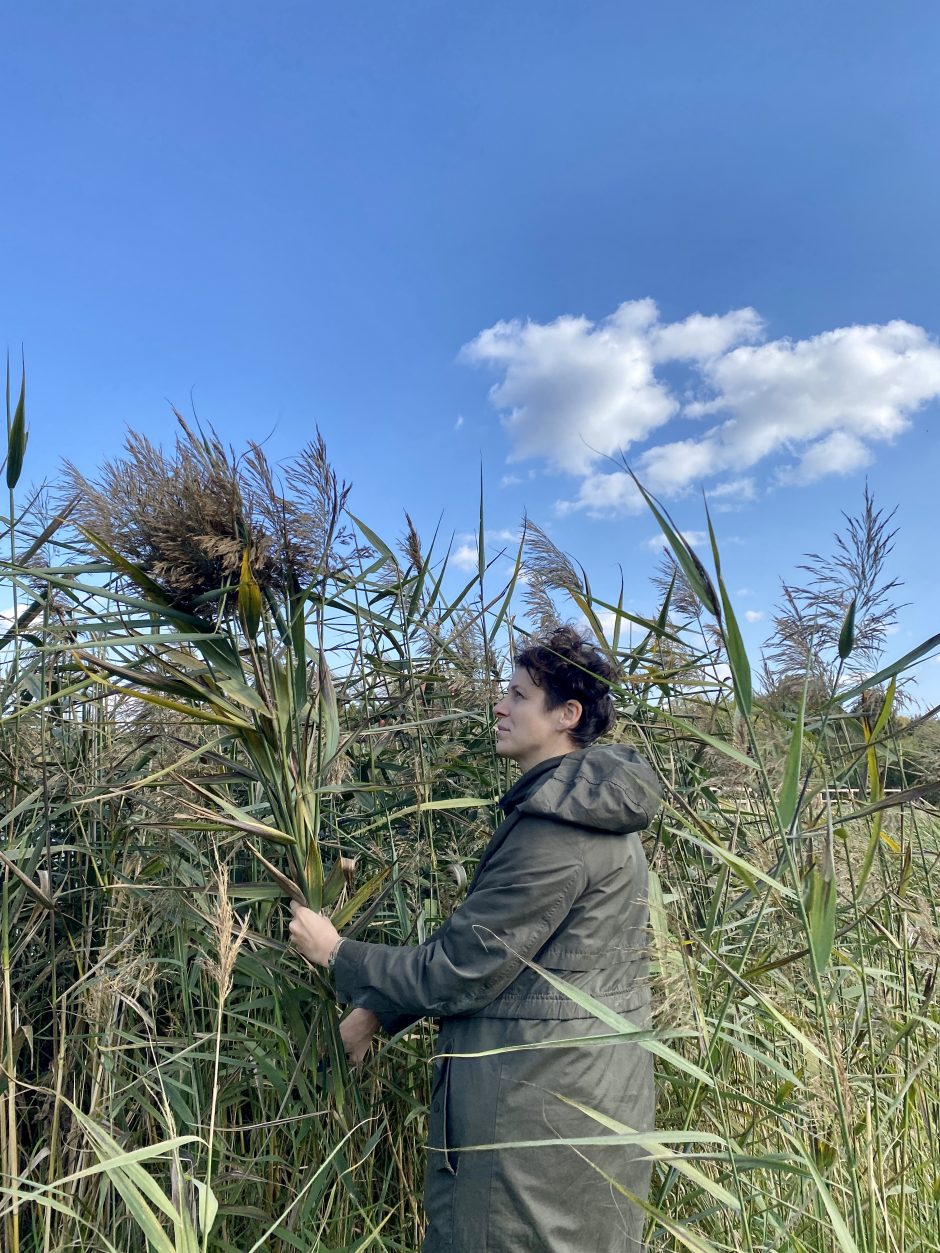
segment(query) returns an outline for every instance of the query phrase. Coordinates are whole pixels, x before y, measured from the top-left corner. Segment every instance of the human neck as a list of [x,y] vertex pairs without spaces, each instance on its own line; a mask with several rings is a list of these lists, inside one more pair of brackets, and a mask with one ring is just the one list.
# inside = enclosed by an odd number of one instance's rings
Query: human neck
[[516,759],[520,771],[523,775],[543,762],[572,752],[575,746],[567,735],[557,742],[534,751],[524,757],[520,757]]

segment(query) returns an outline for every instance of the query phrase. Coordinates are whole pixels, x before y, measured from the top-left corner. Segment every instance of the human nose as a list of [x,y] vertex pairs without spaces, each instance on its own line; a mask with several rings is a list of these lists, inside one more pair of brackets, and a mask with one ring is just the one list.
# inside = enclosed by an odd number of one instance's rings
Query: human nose
[[505,694],[494,708],[494,716],[499,717],[503,717],[507,715],[508,711],[506,707],[506,697]]

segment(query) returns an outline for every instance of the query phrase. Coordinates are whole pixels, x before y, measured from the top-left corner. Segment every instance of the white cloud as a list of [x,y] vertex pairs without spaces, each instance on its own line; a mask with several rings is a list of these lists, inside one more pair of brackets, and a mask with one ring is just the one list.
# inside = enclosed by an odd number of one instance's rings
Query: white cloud
[[461,428],[464,424],[464,419],[463,415],[458,415],[454,424],[454,429],[457,430]]
[[855,436],[843,431],[835,431],[830,435],[809,445],[795,466],[783,466],[778,472],[778,480],[784,483],[809,484],[829,474],[847,475],[871,463],[873,455],[869,448]]
[[752,623],[756,623],[763,620],[765,616],[764,611],[754,610],[745,610],[744,616],[747,622]]
[[572,501],[557,501],[554,508],[557,515],[564,516],[575,511],[585,510],[593,518],[609,518],[625,513],[637,513],[646,508],[643,498],[630,476],[624,472],[588,474],[582,481],[577,499]]
[[[597,613],[597,617],[602,630],[607,641],[612,639],[619,615],[611,611],[602,611]],[[594,628],[584,616],[575,621],[576,629],[589,638],[594,638]],[[622,619],[621,634],[622,639],[629,639],[628,629],[632,624]]]
[[[652,485],[666,491],[681,484],[682,472],[660,477],[675,455],[691,470],[685,482],[710,472],[747,470],[772,453],[799,454],[797,464],[780,469],[784,481],[808,483],[827,473],[850,473],[870,460],[869,442],[891,441],[908,428],[911,413],[940,395],[940,346],[921,328],[898,320],[886,324],[838,328],[801,341],[778,340],[758,346],[742,346],[706,363],[701,373],[715,395],[685,407],[687,416],[728,415],[699,438],[653,449],[641,463],[651,469]],[[688,445],[697,450],[697,463]]]
[[506,474],[501,479],[499,485],[502,488],[518,485],[522,483],[523,479],[514,474]]
[[758,494],[753,477],[744,477],[726,481],[708,487],[708,494],[709,500],[731,498],[739,502],[745,502],[754,500]]
[[[903,321],[842,327],[797,341],[783,338],[760,344],[763,323],[753,308],[739,309],[715,317],[698,313],[675,323],[662,323],[654,300],[625,301],[612,315],[595,323],[584,316],[563,315],[551,323],[504,321],[487,328],[461,350],[462,359],[495,368],[501,375],[489,392],[509,439],[509,461],[532,460],[581,478],[576,497],[557,503],[558,514],[582,510],[598,518],[638,510],[636,490],[623,473],[600,471],[598,459],[634,448],[633,462],[642,480],[657,494],[676,495],[701,481],[724,508],[758,497],[761,489],[752,472],[766,461],[765,484],[806,485],[826,475],[854,473],[872,460],[873,445],[894,440],[909,427],[912,413],[940,395],[940,345],[921,328]],[[698,429],[652,446],[637,456],[635,446],[659,435],[676,419],[694,419]],[[657,370],[663,363],[674,363],[668,382]],[[685,367],[686,381],[675,381],[675,369]]]
[[[450,561],[458,570],[471,571],[477,570],[479,558],[478,551],[478,537],[470,533],[464,533],[454,537],[457,545],[451,552]],[[488,562],[500,552],[508,550],[510,545],[518,546],[522,532],[503,528],[501,529],[485,529],[484,534],[484,545]]]
[[[706,532],[695,530],[681,531],[682,536],[693,549],[697,549],[705,544],[708,538]],[[665,536],[661,532],[652,536],[645,541],[645,546],[653,552],[658,552],[663,548],[668,546]]]
[[653,491],[667,494],[673,494],[691,483],[697,482],[724,468],[717,458],[718,450],[714,442],[707,440],[686,439],[654,448],[645,453],[640,461],[639,476]]
[[659,362],[689,360],[704,361],[725,353],[736,344],[749,342],[760,338],[763,326],[762,320],[753,308],[743,308],[722,316],[707,316],[697,313],[681,322],[655,327],[650,335],[653,360]]
[[463,543],[451,552],[450,563],[460,570],[469,571],[478,569],[478,549],[476,544]]
[[679,360],[702,360],[756,334],[761,322],[752,310],[739,310],[718,318],[697,314],[681,323],[662,326],[655,302],[649,299],[623,302],[614,313],[596,324],[583,316],[565,315],[548,324],[520,320],[502,321],[486,329],[460,351],[462,359],[498,368],[503,376],[489,391],[510,440],[510,462],[539,457],[561,471],[585,475],[600,455],[612,455],[649,436],[678,412],[679,402],[654,371],[655,363]]

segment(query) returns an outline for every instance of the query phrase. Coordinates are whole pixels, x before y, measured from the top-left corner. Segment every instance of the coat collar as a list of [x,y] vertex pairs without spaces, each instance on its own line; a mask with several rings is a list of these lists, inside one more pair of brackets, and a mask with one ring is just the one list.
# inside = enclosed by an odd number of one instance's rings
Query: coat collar
[[504,816],[483,853],[468,888],[468,893],[472,891],[485,866],[502,844],[512,829],[523,816],[519,809],[523,801],[548,779],[565,757],[561,756],[548,759],[538,764],[519,778],[498,803],[504,812]]
[[564,759],[563,755],[547,759],[539,763],[524,774],[515,782],[500,800],[499,804],[507,817],[541,785],[549,774],[553,773]]

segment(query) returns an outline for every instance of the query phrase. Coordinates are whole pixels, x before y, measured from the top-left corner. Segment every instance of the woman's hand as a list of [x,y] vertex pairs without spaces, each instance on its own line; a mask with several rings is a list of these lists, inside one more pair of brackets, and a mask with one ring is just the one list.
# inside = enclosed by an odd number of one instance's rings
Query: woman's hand
[[322,966],[326,966],[332,951],[339,939],[339,933],[328,918],[292,900],[291,907],[293,918],[288,927],[293,943],[304,956],[313,963]]
[[370,1046],[379,1024],[377,1017],[370,1011],[360,1008],[354,1008],[340,1024],[340,1035],[350,1064],[355,1067],[362,1062]]
[[[330,954],[341,937],[328,918],[292,900],[291,907],[293,918],[289,925],[292,941],[299,951],[313,963],[323,966],[327,965]],[[377,1017],[368,1010],[357,1008],[352,1010],[340,1024],[340,1035],[350,1063],[355,1066],[361,1063],[368,1050],[379,1024]]]

